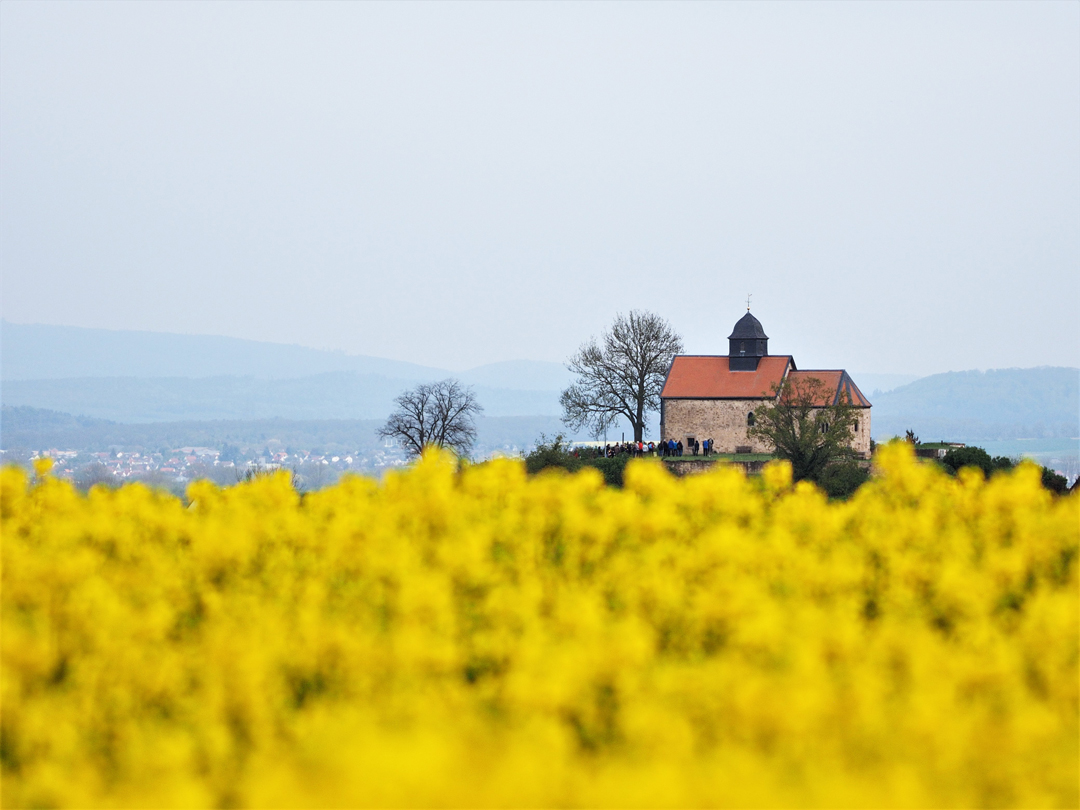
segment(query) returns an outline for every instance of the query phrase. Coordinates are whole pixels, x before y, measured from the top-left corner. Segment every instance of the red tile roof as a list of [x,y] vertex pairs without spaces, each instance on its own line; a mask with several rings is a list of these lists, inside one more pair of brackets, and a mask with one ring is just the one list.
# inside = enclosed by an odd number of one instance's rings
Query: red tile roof
[[855,407],[871,407],[870,403],[861,392],[847,373],[843,370],[799,370],[790,372],[788,379],[793,383],[814,378],[824,383],[829,393],[827,398],[815,403],[822,406],[834,404],[840,401],[841,396],[846,396]]
[[797,370],[793,358],[785,355],[763,357],[755,371],[730,371],[727,356],[699,356],[681,355],[674,359],[661,394],[664,399],[767,399],[773,397],[774,388],[786,377],[793,382],[815,378],[823,381],[829,393],[819,404],[834,404],[845,394],[856,407],[871,407],[870,403],[844,370]]
[[661,394],[662,398],[723,399],[772,398],[774,386],[779,385],[790,366],[793,370],[795,366],[791,356],[766,356],[761,359],[755,371],[730,371],[727,356],[699,356],[681,355],[674,358]]

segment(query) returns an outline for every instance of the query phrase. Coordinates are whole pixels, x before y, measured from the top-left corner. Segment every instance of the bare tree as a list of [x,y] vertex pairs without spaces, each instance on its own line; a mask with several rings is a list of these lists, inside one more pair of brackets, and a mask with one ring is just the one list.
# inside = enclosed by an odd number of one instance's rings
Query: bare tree
[[623,415],[633,427],[635,441],[642,441],[647,413],[659,410],[664,379],[673,358],[684,349],[681,338],[664,318],[652,313],[634,310],[627,316],[618,313],[611,328],[602,334],[600,341],[590,338],[569,361],[567,368],[578,376],[578,380],[561,393],[564,423],[576,431],[587,427],[597,437]]
[[397,409],[389,418],[386,424],[378,430],[378,436],[398,439],[410,455],[418,456],[427,445],[453,449],[460,455],[467,455],[476,440],[475,418],[483,411],[472,389],[453,379],[448,379],[438,382],[421,384],[395,398]]

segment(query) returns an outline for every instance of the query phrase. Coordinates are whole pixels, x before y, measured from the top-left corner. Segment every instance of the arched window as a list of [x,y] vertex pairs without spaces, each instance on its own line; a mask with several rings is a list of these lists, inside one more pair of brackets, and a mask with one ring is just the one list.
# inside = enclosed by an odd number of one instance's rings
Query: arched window
[[755,416],[753,412],[750,412],[747,416],[747,427],[751,427],[755,425]]
[[828,422],[824,421],[820,425],[820,430],[823,435],[829,431],[829,426]]
[[740,341],[740,354],[743,355],[745,354],[745,350],[746,346],[745,341]]
[[854,433],[858,433],[859,428],[859,424],[858,420],[855,420],[853,427]]

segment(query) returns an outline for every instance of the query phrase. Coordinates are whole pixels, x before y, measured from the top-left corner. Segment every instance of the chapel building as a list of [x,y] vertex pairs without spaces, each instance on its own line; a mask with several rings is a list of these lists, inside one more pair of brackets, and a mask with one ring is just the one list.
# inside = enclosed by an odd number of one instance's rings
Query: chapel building
[[688,448],[696,441],[713,440],[715,453],[771,453],[775,448],[760,439],[748,437],[747,430],[753,423],[753,412],[759,405],[777,400],[776,391],[784,381],[815,378],[825,383],[828,392],[819,405],[824,406],[837,403],[844,397],[859,410],[851,442],[852,449],[863,458],[870,458],[871,405],[845,370],[799,370],[792,355],[769,355],[768,338],[761,324],[749,311],[738,321],[729,339],[728,355],[677,355],[671,364],[661,394],[661,439],[680,441]]

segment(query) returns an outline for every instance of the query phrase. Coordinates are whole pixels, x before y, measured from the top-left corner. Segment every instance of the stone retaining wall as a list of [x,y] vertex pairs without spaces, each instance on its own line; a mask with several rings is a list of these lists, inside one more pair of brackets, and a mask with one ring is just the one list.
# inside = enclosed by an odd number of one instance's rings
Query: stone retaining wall
[[730,460],[705,457],[689,458],[683,457],[679,459],[663,459],[663,463],[670,473],[679,477],[707,472],[717,465],[741,466],[746,474],[759,474],[767,462],[755,460],[746,461]]

